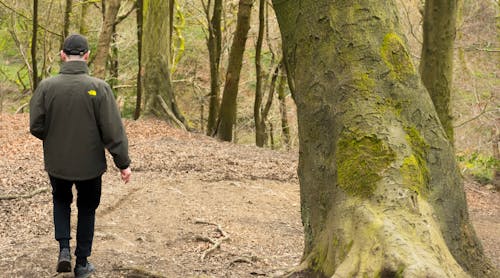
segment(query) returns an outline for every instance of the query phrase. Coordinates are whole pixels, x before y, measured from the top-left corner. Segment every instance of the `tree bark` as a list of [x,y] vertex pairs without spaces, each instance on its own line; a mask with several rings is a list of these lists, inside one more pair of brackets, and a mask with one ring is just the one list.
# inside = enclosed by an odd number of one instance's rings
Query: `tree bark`
[[33,12],[32,29],[31,48],[31,52],[32,74],[32,93],[34,92],[38,85],[39,81],[38,75],[37,56],[37,51],[36,53],[37,48],[37,44],[38,22],[38,0],[33,0]]
[[104,79],[106,75],[106,66],[112,38],[113,32],[113,26],[117,17],[118,12],[120,7],[121,0],[107,0],[105,7],[105,13],[100,33],[94,62],[93,75],[99,78]]
[[207,123],[207,135],[212,136],[214,135],[216,129],[217,119],[220,109],[220,64],[222,44],[222,30],[221,26],[222,14],[222,8],[223,0],[215,0],[213,6],[213,11],[211,19],[209,14],[210,8],[210,0],[207,6],[207,19],[209,28],[208,33],[208,39],[207,44],[209,53],[210,67],[210,90],[209,107]]
[[458,0],[426,0],[423,21],[423,37],[422,54],[420,64],[420,72],[422,80],[431,97],[438,115],[450,142],[454,143],[453,121],[450,101],[452,86],[453,64],[453,51],[456,32],[457,8]]
[[219,115],[216,134],[216,137],[224,141],[232,141],[233,135],[233,129],[236,119],[236,102],[243,57],[248,32],[250,28],[250,23],[251,11],[254,0],[240,0],[237,18],[236,30],[230,52],[226,77],[220,113]]
[[456,163],[453,148],[449,142],[428,94],[424,87],[408,53],[398,20],[394,1],[357,0],[349,1],[305,0],[300,2],[275,0],[274,5],[282,35],[289,76],[292,81],[297,108],[299,137],[299,172],[302,217],[305,233],[305,247],[301,264],[296,271],[315,277],[468,277],[467,272],[475,277],[494,277],[499,274],[487,261],[469,219],[461,175]]
[[144,24],[142,40],[142,79],[143,91],[145,98],[144,115],[157,117],[165,120],[174,126],[185,128],[185,121],[177,106],[173,89],[170,77],[170,37],[168,33],[170,29],[169,16],[169,1],[155,0],[149,0],[144,8]]

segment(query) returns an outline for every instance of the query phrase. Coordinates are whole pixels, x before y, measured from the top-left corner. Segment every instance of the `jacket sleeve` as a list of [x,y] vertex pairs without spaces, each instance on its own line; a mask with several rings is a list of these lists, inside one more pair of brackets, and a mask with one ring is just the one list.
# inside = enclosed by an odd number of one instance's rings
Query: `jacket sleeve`
[[30,133],[39,139],[44,140],[46,134],[45,131],[45,122],[46,114],[44,102],[44,87],[41,83],[36,90],[30,101]]
[[112,155],[115,165],[120,169],[125,169],[130,166],[131,161],[128,155],[128,142],[124,127],[111,88],[105,83],[103,93],[103,97],[99,106],[99,112],[97,120],[101,134],[101,138],[106,148]]

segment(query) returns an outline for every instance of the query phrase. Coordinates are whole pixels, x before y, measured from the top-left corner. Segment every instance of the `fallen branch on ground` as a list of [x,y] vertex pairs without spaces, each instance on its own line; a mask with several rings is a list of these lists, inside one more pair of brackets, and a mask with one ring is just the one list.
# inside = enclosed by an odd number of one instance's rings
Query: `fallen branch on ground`
[[26,199],[31,198],[38,194],[45,192],[46,192],[50,189],[46,188],[40,188],[30,193],[21,195],[10,195],[0,196],[0,200],[5,200],[22,199]]
[[196,219],[195,224],[201,224],[212,225],[217,227],[217,231],[222,235],[222,237],[216,240],[208,237],[196,236],[196,240],[202,241],[209,242],[213,244],[213,246],[204,251],[202,255],[201,256],[201,261],[203,262],[206,256],[214,251],[218,248],[220,248],[220,246],[222,242],[227,240],[230,238],[228,234],[223,230],[219,224],[209,222],[201,220],[197,220]]

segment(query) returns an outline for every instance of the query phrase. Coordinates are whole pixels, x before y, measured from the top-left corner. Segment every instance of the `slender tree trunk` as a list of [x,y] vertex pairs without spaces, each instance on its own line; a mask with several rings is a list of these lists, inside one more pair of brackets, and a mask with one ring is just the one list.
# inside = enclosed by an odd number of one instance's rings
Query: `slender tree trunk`
[[104,79],[106,74],[106,66],[109,54],[110,46],[113,34],[113,26],[117,17],[118,12],[120,7],[121,0],[106,0],[104,19],[99,37],[94,63],[93,76]]
[[217,119],[220,109],[220,64],[222,44],[222,31],[221,27],[222,13],[222,0],[215,0],[214,2],[212,18],[209,17],[210,3],[207,6],[207,20],[209,24],[209,28],[208,47],[210,63],[210,88],[209,111],[207,123],[207,135],[212,136],[214,135],[216,129]]
[[256,46],[255,60],[256,78],[256,84],[254,106],[254,117],[255,127],[256,145],[259,147],[263,147],[267,139],[265,121],[262,119],[261,110],[263,96],[262,87],[262,74],[261,57],[265,26],[265,0],[259,0],[259,25]]
[[110,63],[109,64],[109,70],[110,76],[109,85],[113,88],[117,85],[118,81],[119,71],[118,49],[116,45],[116,40],[117,36],[116,31],[116,24],[114,24],[112,28],[111,47],[111,52],[109,56]]
[[275,0],[274,5],[282,35],[289,73],[295,87],[300,145],[299,168],[302,219],[305,231],[305,245],[302,262],[297,272],[314,277],[466,277],[468,272],[475,277],[494,277],[499,274],[487,261],[469,219],[461,175],[456,163],[453,148],[449,142],[428,94],[423,86],[405,45],[394,1],[357,0],[349,1],[305,0],[300,2]]
[[173,89],[170,77],[170,49],[171,45],[169,32],[170,28],[169,18],[169,1],[157,0],[148,0],[143,14],[144,18],[143,34],[142,38],[143,42],[142,47],[142,67],[141,71],[143,74],[142,78],[143,90],[145,97],[144,115],[157,117],[166,120],[171,124],[181,128],[185,128],[185,121],[180,112],[177,106]]
[[216,134],[219,139],[226,141],[231,141],[233,136],[233,129],[236,119],[236,102],[243,57],[248,32],[250,28],[250,23],[251,11],[254,0],[240,0],[237,18],[237,24],[235,34],[230,52],[226,77],[220,114],[219,115]]
[[37,48],[37,44],[38,22],[38,0],[33,0],[33,14],[32,29],[31,50],[32,73],[32,78],[33,82],[32,87],[32,92],[34,92],[38,85],[39,80],[38,76],[37,63],[37,57],[36,52]]
[[137,42],[138,40],[137,47],[138,65],[136,93],[136,106],[134,114],[134,118],[135,120],[139,119],[141,113],[142,95],[142,86],[143,88],[142,79],[142,44],[143,22],[143,8],[144,10],[143,0],[137,0],[136,2],[137,10],[136,8]]
[[290,129],[288,121],[288,109],[286,103],[286,94],[285,90],[286,86],[285,82],[287,77],[284,71],[284,66],[282,61],[280,64],[280,70],[281,72],[278,83],[278,90],[279,108],[281,116],[281,130],[284,144],[289,150],[290,146]]
[[171,43],[169,50],[169,56],[172,58],[174,54],[172,45],[173,41],[174,24],[175,14],[175,0],[168,0],[169,2],[169,10],[170,8],[168,15],[169,13],[169,33],[168,31],[169,36],[169,40]]
[[431,97],[440,120],[450,141],[453,145],[454,140],[453,133],[453,122],[450,104],[450,98],[452,86],[453,64],[453,50],[456,31],[457,8],[458,0],[426,0],[425,5],[423,25],[423,38],[422,55],[420,65],[421,78]]
[[[63,35],[62,42],[64,42],[64,39],[69,35],[69,31],[70,25],[71,19],[70,21],[72,10],[72,5],[73,1],[71,0],[66,0],[65,10],[64,14],[63,31]],[[62,45],[64,43],[61,43],[61,47]]]
[[84,36],[87,36],[88,34],[88,28],[87,19],[90,3],[86,0],[81,0],[81,4],[80,2],[81,8],[80,18],[79,27],[79,33]]

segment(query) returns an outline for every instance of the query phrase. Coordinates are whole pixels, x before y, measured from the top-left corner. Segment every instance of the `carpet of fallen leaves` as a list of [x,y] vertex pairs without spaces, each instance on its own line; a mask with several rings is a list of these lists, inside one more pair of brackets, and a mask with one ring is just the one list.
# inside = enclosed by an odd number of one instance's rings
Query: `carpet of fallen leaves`
[[[125,122],[129,140],[131,157],[133,161],[133,181],[123,185],[108,156],[109,169],[103,180],[103,195],[97,218],[94,249],[91,259],[99,270],[94,277],[243,277],[278,276],[299,262],[303,246],[298,181],[296,172],[298,152],[280,152],[248,146],[223,143],[203,135],[173,129],[161,121],[151,120],[129,121]],[[2,277],[55,277],[55,262],[57,255],[57,246],[53,238],[50,189],[47,176],[43,169],[43,158],[41,142],[29,134],[28,127],[29,118],[27,114],[13,115],[2,113],[0,117],[0,197],[11,197],[15,199],[0,200],[0,272]],[[487,254],[500,267],[500,193],[491,191],[471,182],[466,182],[466,190],[471,217]],[[220,247],[207,254],[214,243],[220,243]],[[73,207],[72,227],[77,225]]]

